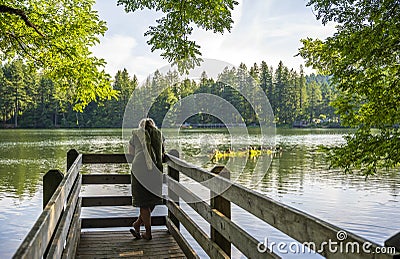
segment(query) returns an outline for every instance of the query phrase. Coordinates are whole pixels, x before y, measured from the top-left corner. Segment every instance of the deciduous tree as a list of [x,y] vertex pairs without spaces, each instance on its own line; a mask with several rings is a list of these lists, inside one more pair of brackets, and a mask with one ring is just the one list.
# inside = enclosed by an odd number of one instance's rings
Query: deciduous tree
[[[340,91],[339,96],[334,103],[344,124],[357,128],[356,134],[346,136],[346,144],[338,148],[330,149],[330,155],[333,166],[344,167],[346,171],[360,167],[365,174],[373,174],[378,166],[391,167],[400,164],[400,134],[399,130],[400,112],[400,2],[396,0],[367,1],[355,0],[334,1],[328,0],[309,0],[308,5],[313,7],[317,17],[322,23],[335,22],[337,26],[337,32],[325,40],[305,38],[300,53],[307,61],[307,65],[312,66],[320,71],[333,76],[332,81]],[[372,128],[378,128],[378,132],[374,133]]]
[[98,99],[106,99],[116,95],[116,91],[112,89],[108,75],[104,71],[104,60],[94,57],[88,49],[99,41],[98,37],[106,32],[105,22],[100,20],[97,13],[92,8],[95,0],[32,0],[10,1],[0,0],[0,60],[12,60],[18,57],[23,58],[26,63],[32,65],[41,70],[55,81],[58,100],[68,101],[74,104],[75,110],[81,110],[89,103]]

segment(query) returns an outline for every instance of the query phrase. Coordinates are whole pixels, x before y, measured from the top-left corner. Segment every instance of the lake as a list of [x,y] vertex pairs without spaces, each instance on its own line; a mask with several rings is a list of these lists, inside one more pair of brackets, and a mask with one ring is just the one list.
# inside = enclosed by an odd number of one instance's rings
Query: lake
[[[274,157],[268,171],[263,172],[258,185],[252,188],[278,201],[308,213],[377,243],[382,244],[387,238],[400,231],[400,177],[399,170],[383,170],[376,175],[368,178],[355,174],[345,174],[335,169],[329,169],[324,159],[324,154],[319,151],[318,145],[338,145],[343,142],[342,136],[348,130],[330,129],[277,129],[276,141],[282,148],[282,152]],[[49,169],[59,169],[64,173],[66,166],[66,154],[69,149],[74,148],[82,152],[122,153],[127,142],[121,138],[121,130],[113,129],[73,130],[58,130],[0,130],[0,234],[0,258],[10,258],[40,214],[42,207],[42,177]],[[226,148],[228,144],[239,140],[231,139],[227,133],[219,130],[203,130],[184,130],[177,136],[166,139],[167,150],[180,144],[186,154],[185,159],[208,168],[224,161],[210,161],[210,150],[202,151],[204,144],[202,140],[210,141],[219,148]],[[233,206],[232,219],[261,241],[265,239],[290,242],[290,238],[261,223],[254,224],[258,220],[244,213],[241,209]],[[83,172],[110,173],[129,173],[129,165],[102,167],[98,166],[84,167]],[[129,188],[125,186],[115,190],[106,186],[96,190],[84,187],[83,193],[129,193]],[[251,160],[242,172],[235,180],[240,183],[249,186],[248,176],[252,174],[253,169]],[[87,214],[96,213],[117,213],[101,209],[99,211],[83,211]],[[284,258],[298,256],[285,253]],[[127,208],[124,213],[132,213],[133,209]],[[240,258],[239,253],[235,250],[232,254]],[[199,224],[203,224],[199,218]]]

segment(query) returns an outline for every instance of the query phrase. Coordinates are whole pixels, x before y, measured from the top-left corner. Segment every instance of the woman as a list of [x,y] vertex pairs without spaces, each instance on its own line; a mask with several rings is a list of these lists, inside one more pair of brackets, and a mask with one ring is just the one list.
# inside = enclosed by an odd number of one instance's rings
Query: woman
[[[162,204],[162,170],[163,139],[160,131],[156,126],[153,120],[149,118],[140,120],[139,128],[132,131],[132,136],[129,142],[129,153],[135,157],[132,162],[131,175],[132,201],[134,207],[140,207],[140,214],[137,220],[133,224],[133,228],[129,230],[135,238],[138,239],[142,238],[148,240],[152,240],[151,229],[151,213],[156,205]],[[140,227],[143,223],[145,227],[145,233],[140,236]]]

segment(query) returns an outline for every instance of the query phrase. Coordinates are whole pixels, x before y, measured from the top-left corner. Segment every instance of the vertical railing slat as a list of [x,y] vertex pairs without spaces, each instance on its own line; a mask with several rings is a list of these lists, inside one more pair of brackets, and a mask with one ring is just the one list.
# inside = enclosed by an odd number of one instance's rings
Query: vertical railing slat
[[[179,171],[178,171],[173,168],[169,166],[168,167],[168,176],[170,176],[170,177],[178,182],[179,182]],[[179,206],[179,196],[172,191],[173,190],[168,189],[168,195],[167,199],[169,199],[173,201]],[[178,230],[180,229],[180,225],[179,221],[175,216],[175,215],[168,210],[168,217],[174,224]],[[168,153],[171,155],[179,158],[179,152],[176,150],[172,150]]]
[[[212,209],[215,209],[222,213],[226,218],[231,219],[231,203],[220,195],[210,191],[211,199],[210,204]],[[210,225],[211,238],[215,243],[221,247],[228,256],[231,256],[231,243],[221,234],[214,228]],[[230,171],[223,166],[215,166],[211,171],[211,172],[219,175],[229,180],[230,178]]]

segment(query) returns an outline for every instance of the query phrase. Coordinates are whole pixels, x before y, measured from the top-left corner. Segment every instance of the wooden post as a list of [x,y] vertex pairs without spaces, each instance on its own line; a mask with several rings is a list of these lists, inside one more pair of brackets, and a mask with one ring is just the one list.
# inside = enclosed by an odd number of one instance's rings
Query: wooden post
[[[211,191],[210,190],[211,199],[210,204],[211,208],[217,210],[230,220],[231,218],[231,206],[230,202],[221,196]],[[231,256],[231,243],[226,239],[215,229],[211,226],[211,240],[215,242],[230,258]],[[219,175],[225,178],[230,179],[230,171],[223,166],[215,166],[211,171],[211,172]]]
[[45,208],[48,202],[61,182],[64,176],[63,175],[59,170],[49,170],[43,177],[43,209]]
[[[173,179],[179,182],[179,171],[178,171],[173,168],[169,166],[168,167],[168,176],[169,176]],[[168,199],[172,200],[173,201],[178,205],[179,205],[179,196],[175,193],[172,190],[168,189]],[[178,219],[168,210],[168,217],[174,224],[179,231],[180,228],[180,224]],[[168,153],[171,155],[179,158],[179,152],[176,150],[170,150]]]
[[75,161],[79,154],[75,149],[72,149],[67,152],[67,172]]
[[[400,232],[396,234],[391,237],[384,242],[384,245],[387,247],[395,247],[396,251],[399,252],[400,252]],[[400,255],[398,255],[399,257],[397,258],[400,258]]]

